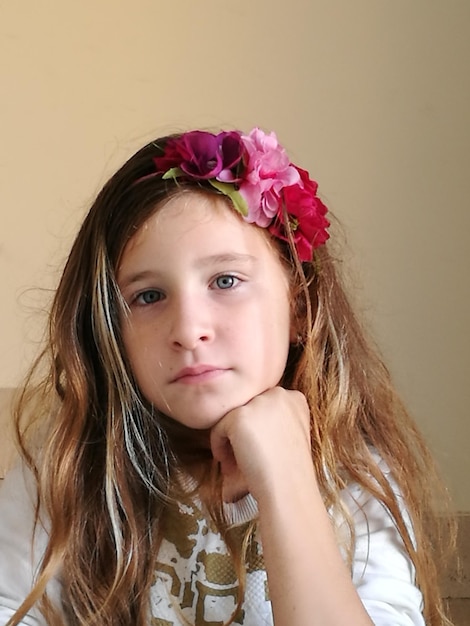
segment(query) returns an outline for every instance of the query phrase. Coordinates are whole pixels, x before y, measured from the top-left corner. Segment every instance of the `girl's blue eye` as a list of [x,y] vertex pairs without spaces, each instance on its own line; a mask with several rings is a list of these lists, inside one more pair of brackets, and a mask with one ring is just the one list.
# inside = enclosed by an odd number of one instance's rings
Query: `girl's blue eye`
[[163,299],[163,295],[159,290],[149,289],[138,294],[136,301],[141,304],[153,304]]
[[215,279],[215,283],[219,289],[228,289],[232,288],[235,284],[237,280],[238,279],[234,276],[230,275],[221,275]]

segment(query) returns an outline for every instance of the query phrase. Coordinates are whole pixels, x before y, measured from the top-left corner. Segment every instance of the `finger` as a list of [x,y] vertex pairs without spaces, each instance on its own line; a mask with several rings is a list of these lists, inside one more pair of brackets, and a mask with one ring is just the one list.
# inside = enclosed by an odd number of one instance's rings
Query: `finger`
[[232,446],[228,437],[222,429],[217,426],[212,429],[210,439],[211,450],[215,460],[220,463],[222,473],[225,475],[229,474],[237,469],[237,465],[235,455]]

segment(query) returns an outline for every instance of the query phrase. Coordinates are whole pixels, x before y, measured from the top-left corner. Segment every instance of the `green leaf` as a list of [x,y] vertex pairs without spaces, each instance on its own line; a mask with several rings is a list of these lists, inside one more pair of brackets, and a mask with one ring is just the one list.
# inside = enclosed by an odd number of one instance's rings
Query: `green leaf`
[[230,183],[226,183],[218,181],[216,179],[212,179],[208,181],[212,186],[223,194],[229,197],[233,204],[235,208],[242,216],[246,217],[248,214],[248,207],[246,201],[237,189],[235,189],[234,185]]
[[175,179],[183,174],[182,170],[178,167],[175,167],[168,170],[168,171],[163,174],[162,179],[165,180],[172,178]]

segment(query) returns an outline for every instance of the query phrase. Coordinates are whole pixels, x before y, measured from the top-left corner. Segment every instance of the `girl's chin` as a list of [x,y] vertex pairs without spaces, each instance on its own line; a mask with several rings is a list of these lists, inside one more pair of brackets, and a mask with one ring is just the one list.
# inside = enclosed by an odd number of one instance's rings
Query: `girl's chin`
[[214,406],[211,411],[203,410],[200,412],[183,411],[179,413],[175,412],[170,415],[168,419],[184,428],[193,432],[198,431],[209,431],[231,411],[237,408],[241,404],[234,404],[233,406],[227,405],[219,408]]
[[168,415],[160,414],[160,421],[170,440],[179,444],[186,443],[194,447],[210,449],[210,434],[211,428],[224,416],[221,416],[213,420],[183,420]]
[[218,422],[222,420],[226,413],[216,414],[210,417],[206,416],[170,416],[169,419],[174,423],[179,424],[183,428],[193,432],[210,431]]

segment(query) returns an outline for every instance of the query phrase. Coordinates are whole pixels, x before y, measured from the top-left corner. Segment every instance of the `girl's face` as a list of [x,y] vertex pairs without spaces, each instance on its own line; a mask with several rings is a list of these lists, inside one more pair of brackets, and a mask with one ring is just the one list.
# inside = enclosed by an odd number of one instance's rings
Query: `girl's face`
[[185,193],[171,200],[146,221],[126,246],[118,270],[118,284],[130,310],[123,320],[124,344],[135,376],[143,394],[160,411],[190,428],[209,429],[229,411],[246,403],[254,397],[279,383],[285,368],[290,342],[290,311],[288,278],[276,252],[263,231],[245,222],[218,198],[195,193]]

